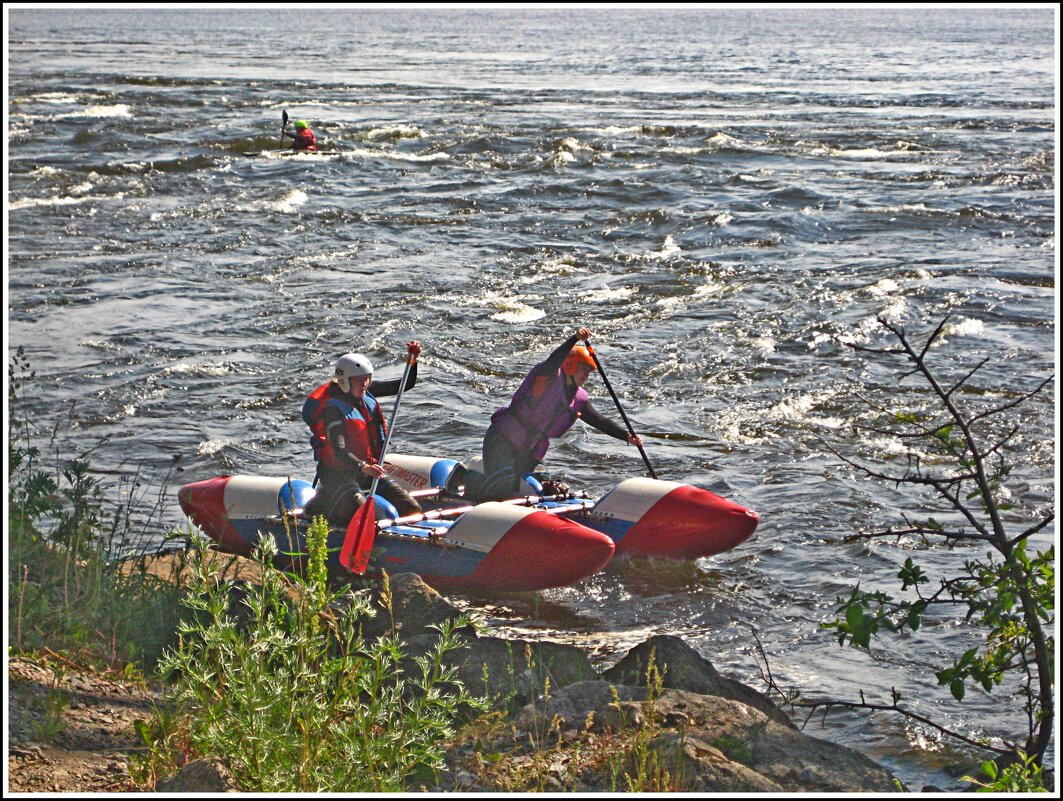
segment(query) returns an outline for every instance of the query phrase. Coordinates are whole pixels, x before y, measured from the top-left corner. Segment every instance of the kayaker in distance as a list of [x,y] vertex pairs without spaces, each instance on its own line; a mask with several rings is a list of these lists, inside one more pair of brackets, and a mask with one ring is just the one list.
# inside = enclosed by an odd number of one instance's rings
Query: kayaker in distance
[[[374,478],[380,477],[376,493],[394,505],[400,515],[418,514],[422,507],[400,486],[387,476],[379,461],[386,435],[386,421],[376,397],[398,395],[401,379],[373,383],[373,393],[368,392],[374,368],[368,358],[359,353],[347,353],[337,361],[334,377],[314,390],[303,404],[302,415],[312,432],[311,441],[317,466],[317,493],[304,510],[307,517],[324,515],[333,526],[345,526],[365,498],[362,491],[369,489]],[[415,385],[417,376],[417,359],[422,347],[416,340],[406,344],[411,364],[404,392]]]
[[317,152],[316,139],[314,134],[305,120],[297,120],[293,125],[295,132],[294,134],[289,132],[285,129],[282,130],[282,136],[287,136],[293,139],[292,150],[297,151]]
[[[483,474],[458,464],[448,482],[448,490],[464,485],[467,497],[476,502],[505,499],[517,495],[523,475],[533,470],[547,452],[550,439],[562,436],[578,418],[604,433],[640,447],[641,439],[595,411],[583,386],[595,368],[595,361],[585,346],[576,345],[576,341],[589,339],[591,331],[582,326],[543,362],[532,369],[513,396],[508,406],[500,408],[493,414],[483,442]],[[550,494],[551,487],[544,483],[544,493]]]

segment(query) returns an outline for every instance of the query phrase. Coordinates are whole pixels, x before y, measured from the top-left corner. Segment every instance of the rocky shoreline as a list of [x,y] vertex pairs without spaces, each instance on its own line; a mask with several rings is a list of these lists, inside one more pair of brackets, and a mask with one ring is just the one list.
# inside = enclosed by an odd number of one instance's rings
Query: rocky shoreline
[[[656,636],[637,646],[612,667],[599,673],[581,648],[551,642],[493,637],[467,628],[462,632],[468,644],[453,658],[459,677],[473,693],[505,699],[506,714],[495,715],[492,724],[468,729],[447,747],[447,768],[431,782],[410,789],[432,792],[549,791],[599,792],[624,791],[649,767],[651,786],[685,792],[896,793],[900,786],[889,771],[853,750],[802,733],[764,694],[723,675],[678,637]],[[135,736],[134,721],[148,719],[162,687],[79,670],[74,666],[12,658],[9,662],[9,792],[119,792],[140,790],[128,775],[129,758],[144,744]],[[438,637],[431,625],[461,616],[462,611],[411,573],[391,577],[393,620],[410,656],[426,652]],[[226,767],[212,760],[195,760],[157,783],[158,792],[239,792]],[[54,737],[41,740],[49,719],[48,698],[70,698],[60,712]],[[380,615],[366,623],[365,636],[373,637],[392,624],[390,616]]]

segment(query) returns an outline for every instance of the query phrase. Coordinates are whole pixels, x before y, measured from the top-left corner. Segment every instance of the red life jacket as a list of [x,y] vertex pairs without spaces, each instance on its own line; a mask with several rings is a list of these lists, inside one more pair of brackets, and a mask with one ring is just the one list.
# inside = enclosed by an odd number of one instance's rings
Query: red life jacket
[[293,149],[307,151],[316,152],[316,138],[312,131],[307,127],[296,132],[293,144]]
[[498,409],[492,416],[492,422],[515,447],[532,455],[537,459],[543,459],[549,447],[549,439],[561,436],[570,428],[589,401],[589,396],[582,387],[578,387],[572,399],[567,397],[565,376],[559,369],[554,376],[544,379],[550,382],[540,397],[535,399],[532,390],[540,365],[530,372],[512,398],[509,406]]
[[364,395],[365,413],[353,403],[354,399],[342,391],[335,382],[329,381],[315,389],[303,404],[302,415],[311,430],[311,442],[316,460],[331,468],[342,470],[350,468],[336,454],[328,437],[323,417],[326,408],[332,407],[340,411],[344,424],[345,449],[357,459],[374,464],[378,462],[386,436],[387,426],[378,402],[370,393]]

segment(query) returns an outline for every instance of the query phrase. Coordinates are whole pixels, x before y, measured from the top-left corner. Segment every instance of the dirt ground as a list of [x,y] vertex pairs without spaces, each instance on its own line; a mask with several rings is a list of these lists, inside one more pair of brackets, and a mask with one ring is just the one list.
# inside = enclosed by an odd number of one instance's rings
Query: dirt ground
[[[160,696],[157,689],[78,666],[58,656],[37,660],[9,657],[7,673],[9,681],[6,719],[8,739],[8,792],[81,792],[88,793],[138,791],[128,773],[129,757],[144,746],[132,725],[136,719],[150,721],[153,702]],[[148,570],[165,579],[172,579],[184,565],[177,555],[165,555],[147,560]],[[226,576],[253,581],[260,578],[260,572],[252,560],[240,559],[229,565]],[[219,566],[229,563],[226,555],[214,556]]]
[[16,658],[8,661],[8,769],[7,792],[66,792],[89,793],[137,791],[128,770],[130,756],[142,745],[133,726],[135,719],[149,721],[156,692],[140,684],[89,672],[57,659],[45,663]]
[[[134,720],[150,721],[154,702],[161,696],[158,688],[85,669],[57,655],[53,658],[46,656],[41,659],[9,658],[7,663],[8,689],[6,720],[8,740],[7,792],[44,793],[66,792],[89,793],[143,791],[131,779],[128,768],[131,756],[145,747],[133,726]],[[227,577],[256,582],[262,577],[257,565],[249,559],[232,559],[217,553],[215,566]],[[148,570],[165,579],[172,579],[184,566],[178,556],[166,555],[148,560]]]

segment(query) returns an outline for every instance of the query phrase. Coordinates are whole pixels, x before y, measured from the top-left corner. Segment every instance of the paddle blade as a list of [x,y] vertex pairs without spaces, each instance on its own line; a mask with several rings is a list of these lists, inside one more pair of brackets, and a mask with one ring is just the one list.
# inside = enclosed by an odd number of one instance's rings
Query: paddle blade
[[375,540],[376,526],[374,497],[370,495],[367,499],[356,511],[349,522],[339,557],[341,565],[352,573],[363,575],[368,568],[369,558]]

